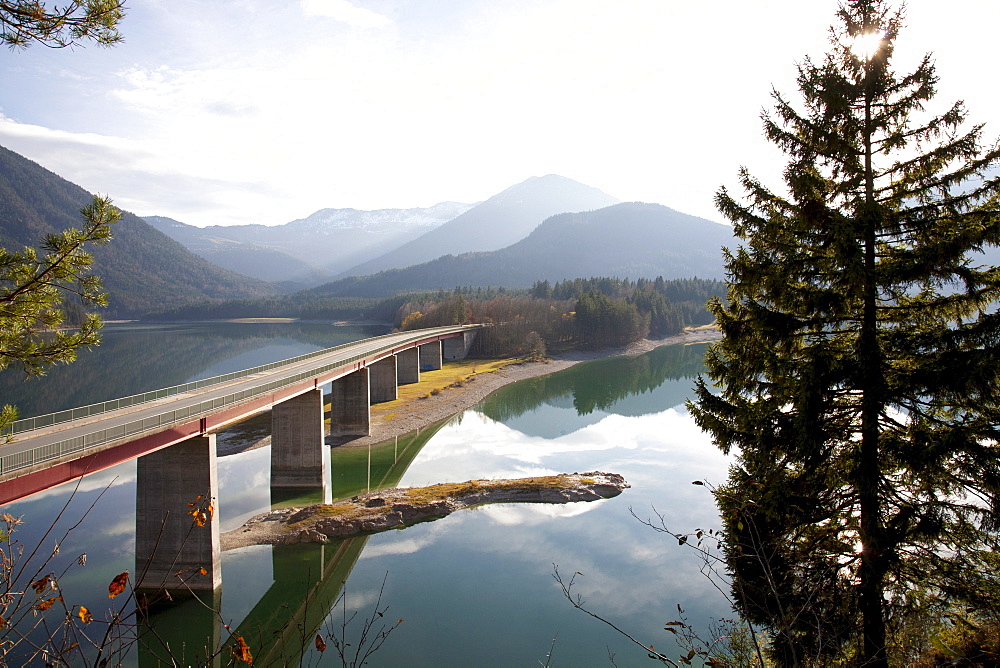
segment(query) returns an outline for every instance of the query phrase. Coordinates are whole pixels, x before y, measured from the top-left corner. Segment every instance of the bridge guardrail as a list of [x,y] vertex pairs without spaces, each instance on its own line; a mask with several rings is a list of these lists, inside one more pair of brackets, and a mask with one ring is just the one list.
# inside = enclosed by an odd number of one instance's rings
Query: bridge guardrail
[[[435,328],[383,347],[307,370],[286,378],[276,380],[232,394],[201,402],[183,409],[169,411],[121,425],[16,453],[0,456],[0,475],[26,468],[122,438],[154,429],[182,423],[228,406],[234,405],[340,367],[354,363],[389,349],[432,335],[434,331],[450,330],[454,328]],[[395,335],[385,335],[341,345],[237,373],[246,376],[298,362],[346,347]],[[232,375],[232,373],[204,380],[213,380]],[[226,381],[217,381],[210,384],[218,384]]]
[[17,420],[1,433],[0,437],[19,433],[113,411],[198,389],[228,382],[288,365],[294,364],[331,353],[341,349],[399,334],[387,334],[382,336],[351,342],[244,370],[221,375],[201,380],[130,396],[34,417]]

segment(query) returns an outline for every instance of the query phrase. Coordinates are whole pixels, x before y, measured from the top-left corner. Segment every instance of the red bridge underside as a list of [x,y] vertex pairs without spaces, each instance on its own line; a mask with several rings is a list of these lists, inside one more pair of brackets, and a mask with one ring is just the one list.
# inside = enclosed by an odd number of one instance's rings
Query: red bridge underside
[[424,341],[412,343],[325,373],[307,381],[223,410],[218,413],[208,416],[124,443],[96,453],[28,473],[0,484],[0,506],[20,500],[37,493],[81,478],[193,437],[203,435],[227,425],[268,409],[286,400],[370,365],[400,351],[451,336],[436,336]]

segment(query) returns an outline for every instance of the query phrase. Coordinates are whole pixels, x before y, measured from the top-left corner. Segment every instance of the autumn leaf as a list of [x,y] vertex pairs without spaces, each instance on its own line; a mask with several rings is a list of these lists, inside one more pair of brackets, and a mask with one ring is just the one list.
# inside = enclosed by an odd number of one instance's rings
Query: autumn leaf
[[324,652],[327,646],[323,639],[321,635],[317,635],[314,642],[316,649],[320,652]]
[[35,605],[35,609],[41,611],[49,610],[56,601],[62,600],[62,596],[56,596],[49,599],[42,601]]
[[252,664],[253,658],[248,646],[242,636],[236,636],[236,644],[233,648],[233,655],[238,660],[248,664]]
[[109,598],[113,598],[124,592],[128,581],[129,575],[128,571],[126,570],[115,577],[109,585]]
[[82,623],[90,623],[93,619],[92,615],[89,610],[89,609],[84,606],[80,605],[78,611],[76,613]]
[[42,594],[50,585],[51,579],[49,575],[45,575],[40,579],[36,581],[31,584],[37,594]]
[[199,571],[200,575],[204,576],[207,575],[207,570],[203,567],[198,569],[200,570]]
[[204,527],[208,519],[208,518],[205,512],[198,508],[195,508],[187,513],[192,516],[196,525],[200,527]]

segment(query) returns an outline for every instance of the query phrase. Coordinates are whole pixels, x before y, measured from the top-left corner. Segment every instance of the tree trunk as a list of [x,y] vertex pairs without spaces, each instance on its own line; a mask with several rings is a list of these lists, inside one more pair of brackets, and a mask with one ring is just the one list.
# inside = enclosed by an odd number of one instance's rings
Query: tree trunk
[[[864,269],[863,306],[859,351],[863,382],[861,449],[856,480],[860,511],[860,537],[862,548],[859,601],[862,617],[864,667],[887,668],[885,622],[883,608],[883,584],[885,569],[885,551],[881,501],[878,489],[881,471],[879,444],[879,418],[883,401],[882,359],[878,338],[876,256],[876,230],[880,216],[874,199],[874,181],[872,163],[871,89],[866,79],[864,140],[865,154],[865,208],[862,218],[864,230]],[[870,60],[866,67],[869,77],[873,66]]]

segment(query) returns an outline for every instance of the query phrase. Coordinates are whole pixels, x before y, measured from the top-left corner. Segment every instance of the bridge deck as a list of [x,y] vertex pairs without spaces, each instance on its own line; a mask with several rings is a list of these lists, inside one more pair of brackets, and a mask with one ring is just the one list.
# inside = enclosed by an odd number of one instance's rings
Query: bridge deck
[[[233,380],[223,380],[195,390],[183,392],[138,404],[19,433],[13,442],[0,446],[0,485],[47,462],[65,461],[69,457],[81,457],[139,439],[145,435],[166,430],[172,426],[188,423],[229,410],[225,420],[212,424],[214,428],[269,408],[272,403],[289,398],[288,388],[308,389],[311,380],[315,385],[328,382],[404,349],[459,335],[469,329],[464,327],[442,327],[387,335],[334,348],[304,360],[297,358],[269,370]],[[250,412],[230,410],[248,404]],[[269,395],[283,389],[272,400]]]

